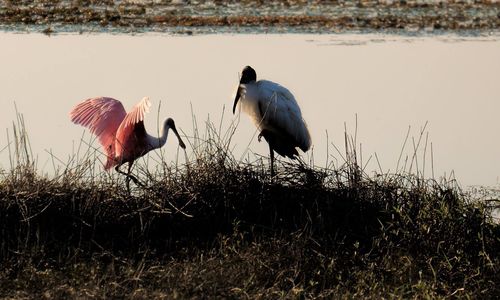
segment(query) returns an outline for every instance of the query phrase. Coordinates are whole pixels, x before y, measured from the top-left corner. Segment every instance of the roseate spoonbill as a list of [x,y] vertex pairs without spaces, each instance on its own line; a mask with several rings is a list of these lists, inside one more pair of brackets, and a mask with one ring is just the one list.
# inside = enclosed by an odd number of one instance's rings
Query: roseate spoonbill
[[[121,102],[115,99],[107,97],[97,97],[85,100],[74,107],[70,113],[71,122],[89,128],[90,132],[97,136],[107,156],[107,161],[104,167],[107,170],[114,166],[116,171],[127,176],[126,186],[129,191],[129,180],[132,179],[136,184],[140,184],[136,177],[130,174],[133,162],[138,158],[155,149],[162,147],[166,142],[169,130],[170,128],[177,137],[181,147],[185,150],[185,145],[178,133],[173,119],[167,118],[164,122],[160,137],[155,137],[148,134],[145,129],[144,122],[145,113],[149,111],[151,104],[148,97],[145,97],[127,114]],[[126,173],[120,170],[120,166],[128,162],[128,172]]]
[[257,80],[256,72],[252,67],[246,66],[242,72],[240,80],[234,101],[233,110],[234,115],[239,100],[241,107],[250,117],[260,132],[258,139],[260,141],[263,136],[269,145],[271,164],[271,176],[274,176],[274,150],[282,156],[294,159],[299,155],[295,147],[299,147],[304,153],[311,148],[311,138],[306,124],[302,117],[301,111],[292,93],[286,88],[277,83],[266,80]]

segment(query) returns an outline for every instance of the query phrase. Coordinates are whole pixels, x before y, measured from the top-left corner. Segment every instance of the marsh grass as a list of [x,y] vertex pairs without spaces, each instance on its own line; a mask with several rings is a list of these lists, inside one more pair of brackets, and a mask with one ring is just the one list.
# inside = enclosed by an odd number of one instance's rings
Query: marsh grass
[[[147,187],[135,187],[131,195],[127,193],[122,177],[95,170],[96,151],[85,150],[52,177],[39,175],[29,149],[29,141],[20,118],[10,143],[12,167],[2,173],[0,183],[0,295],[4,297],[53,298],[123,298],[203,298],[207,297],[246,298],[301,298],[305,297],[366,298],[446,298],[450,297],[495,298],[500,295],[500,227],[492,222],[487,205],[470,200],[454,180],[425,178],[422,166],[411,153],[396,174],[381,173],[371,177],[365,173],[356,136],[345,135],[344,151],[334,147],[341,159],[322,168],[303,162],[279,161],[275,178],[270,178],[267,159],[258,157],[253,161],[235,159],[231,152],[231,140],[236,124],[223,132],[221,127],[208,122],[202,137],[196,124],[193,128],[189,154],[180,152],[182,163],[161,163],[154,168],[138,164],[135,171]],[[413,140],[413,153],[417,153],[425,135],[423,129],[419,138]]]

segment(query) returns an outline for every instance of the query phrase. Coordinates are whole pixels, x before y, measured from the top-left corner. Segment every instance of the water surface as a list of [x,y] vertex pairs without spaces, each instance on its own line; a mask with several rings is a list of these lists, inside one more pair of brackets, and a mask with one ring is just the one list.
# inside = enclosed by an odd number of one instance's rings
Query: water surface
[[[246,65],[254,66],[259,78],[274,80],[290,88],[297,98],[312,134],[314,159],[318,165],[341,159],[332,144],[343,150],[345,124],[349,133],[354,133],[357,115],[357,142],[361,143],[364,163],[376,153],[383,171],[394,171],[409,127],[410,136],[404,156],[411,155],[412,137],[418,138],[420,129],[427,123],[428,151],[432,142],[434,171],[435,177],[454,172],[457,179],[464,185],[496,185],[500,174],[499,101],[500,40],[494,37],[407,37],[388,35],[215,35],[193,36],[145,35],[136,36],[118,35],[54,35],[0,33],[2,44],[0,51],[1,110],[0,115],[0,150],[7,145],[6,131],[16,117],[14,103],[24,115],[41,172],[50,172],[53,167],[48,150],[65,162],[82,136],[83,128],[69,122],[68,113],[75,104],[90,97],[109,96],[121,100],[128,110],[144,96],[150,96],[154,109],[147,117],[146,128],[154,133],[157,129],[157,105],[161,102],[160,118],[173,117],[179,127],[188,135],[192,135],[192,108],[201,129],[208,116],[218,123],[225,106],[224,128],[239,117],[230,113],[239,71]],[[255,129],[246,116],[242,115],[233,140],[235,157],[247,157],[252,153],[268,155],[267,144],[257,142]],[[175,156],[177,145],[171,138],[165,149],[167,158]],[[8,150],[0,151],[0,168],[9,169]],[[381,169],[372,157],[366,169],[369,174]],[[428,152],[427,154],[426,176],[432,177]]]

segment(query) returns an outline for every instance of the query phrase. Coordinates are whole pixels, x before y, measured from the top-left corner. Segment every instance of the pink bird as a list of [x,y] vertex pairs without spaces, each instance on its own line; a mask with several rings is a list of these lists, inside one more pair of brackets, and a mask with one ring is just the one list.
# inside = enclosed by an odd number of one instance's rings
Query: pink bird
[[[145,129],[144,122],[145,113],[148,112],[151,105],[148,97],[145,97],[127,114],[121,102],[115,99],[107,97],[98,97],[88,99],[75,106],[70,113],[71,121],[76,124],[89,128],[90,132],[97,136],[107,156],[107,161],[104,167],[107,170],[114,166],[116,171],[127,176],[127,189],[129,189],[129,179],[132,179],[138,185],[138,179],[130,174],[132,165],[135,160],[152,150],[162,147],[166,142],[169,130],[170,128],[174,132],[178,139],[180,146],[185,150],[185,145],[178,133],[173,118],[167,118],[164,122],[160,137],[155,137],[148,134]],[[129,162],[128,173],[124,173],[119,169],[121,165]]]

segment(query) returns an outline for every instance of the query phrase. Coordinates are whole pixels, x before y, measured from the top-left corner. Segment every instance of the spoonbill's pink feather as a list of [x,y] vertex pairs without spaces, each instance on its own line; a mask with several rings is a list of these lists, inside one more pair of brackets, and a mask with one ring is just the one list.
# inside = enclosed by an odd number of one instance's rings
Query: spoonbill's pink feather
[[[127,114],[121,102],[115,99],[107,97],[97,97],[88,99],[77,105],[73,109],[70,113],[71,121],[88,128],[91,132],[97,136],[107,156],[107,161],[104,168],[107,170],[122,161],[133,160],[140,154],[149,150],[149,145],[145,142],[146,134],[143,122],[145,113],[149,111],[150,104],[149,98],[145,97]],[[132,143],[134,145],[127,145]]]
[[88,99],[77,105],[73,109],[70,113],[71,121],[88,128],[91,132],[97,136],[101,145],[102,145],[107,156],[107,162],[105,166],[106,170],[114,165],[115,151],[115,135],[118,128],[126,116],[126,112],[121,102],[115,99],[107,97],[97,97]]
[[144,97],[125,117],[118,128],[116,132],[115,155],[116,157],[120,157],[124,159],[140,156],[142,153],[150,150],[146,140],[146,133],[143,122],[146,113],[149,112],[149,108],[151,105],[148,97]]

